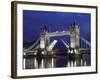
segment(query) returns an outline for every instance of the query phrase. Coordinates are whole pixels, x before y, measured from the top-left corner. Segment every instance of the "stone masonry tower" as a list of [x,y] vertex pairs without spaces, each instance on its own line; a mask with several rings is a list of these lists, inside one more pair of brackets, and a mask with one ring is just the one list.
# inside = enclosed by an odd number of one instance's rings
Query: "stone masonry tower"
[[45,52],[47,44],[47,39],[46,35],[48,32],[46,25],[45,27],[41,28],[40,35],[40,48],[42,51],[44,55],[45,53]]
[[72,48],[76,49],[77,54],[78,52],[77,51],[79,51],[80,43],[80,31],[79,26],[76,22],[76,21],[71,25],[70,36],[70,44],[71,48]]

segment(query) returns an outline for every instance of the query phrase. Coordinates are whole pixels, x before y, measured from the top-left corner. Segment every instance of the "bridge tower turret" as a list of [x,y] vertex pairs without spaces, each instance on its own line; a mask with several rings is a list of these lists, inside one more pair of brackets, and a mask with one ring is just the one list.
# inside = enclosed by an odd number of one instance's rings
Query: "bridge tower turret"
[[42,52],[42,54],[45,54],[47,43],[47,39],[46,35],[48,32],[46,25],[45,27],[41,28],[40,35],[40,48]]
[[70,36],[70,47],[74,49],[75,49],[75,53],[78,54],[79,53],[80,41],[80,30],[79,26],[76,21],[71,25]]

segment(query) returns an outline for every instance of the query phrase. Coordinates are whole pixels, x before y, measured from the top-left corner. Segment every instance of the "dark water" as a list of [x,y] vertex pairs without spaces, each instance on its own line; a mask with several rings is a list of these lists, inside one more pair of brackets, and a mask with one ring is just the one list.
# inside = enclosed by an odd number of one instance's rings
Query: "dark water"
[[23,68],[26,69],[33,69],[46,68],[50,68],[65,67],[74,67],[81,66],[79,67],[84,66],[90,66],[91,64],[91,59],[90,54],[75,55],[69,54],[71,55],[59,55],[58,57],[58,55],[54,57],[39,57],[25,58],[24,58],[23,62],[24,60],[24,64]]

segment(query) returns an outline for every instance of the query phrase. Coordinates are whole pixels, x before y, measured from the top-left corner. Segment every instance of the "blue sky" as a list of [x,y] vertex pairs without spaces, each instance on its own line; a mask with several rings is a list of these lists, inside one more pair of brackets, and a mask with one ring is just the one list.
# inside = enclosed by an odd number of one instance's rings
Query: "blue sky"
[[[39,37],[40,32],[40,28],[46,26],[48,27],[46,28],[48,28],[50,32],[57,31],[61,31],[65,30],[68,31],[70,27],[71,23],[72,23],[76,20],[80,27],[80,35],[89,41],[90,41],[91,29],[91,14],[87,13],[83,13],[67,12],[58,12],[42,11],[35,11],[27,10],[23,10],[23,42],[26,43],[31,42],[35,40]],[[65,38],[69,39],[69,36],[65,36],[62,38],[64,38],[67,39]],[[56,38],[58,39],[57,36]],[[58,37],[61,38],[63,37]]]

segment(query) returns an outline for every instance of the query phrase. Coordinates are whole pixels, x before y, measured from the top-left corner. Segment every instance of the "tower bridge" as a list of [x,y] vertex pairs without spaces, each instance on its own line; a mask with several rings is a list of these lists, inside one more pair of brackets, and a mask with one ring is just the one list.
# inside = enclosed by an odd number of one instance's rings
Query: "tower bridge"
[[[91,47],[91,43],[81,36],[80,35],[80,29],[79,25],[75,22],[71,25],[70,30],[66,31],[62,31],[58,32],[58,31],[53,32],[49,32],[47,28],[48,27],[43,27],[40,32],[40,36],[38,40],[37,38],[37,41],[33,44],[29,48],[25,49],[24,50],[25,53],[32,52],[33,50],[33,52],[37,49],[41,49],[41,53],[46,55],[48,50],[49,52],[53,50],[54,46],[56,45],[58,41],[56,40],[55,40],[51,42],[50,38],[52,37],[61,36],[70,36],[70,43],[67,42],[67,39],[65,42],[62,38],[61,40],[62,42],[66,47],[66,49],[69,49],[69,52],[73,52],[74,51],[70,51],[70,48],[74,49],[75,54],[80,54],[80,51],[83,50],[89,50]],[[84,44],[84,48],[83,46]]]

